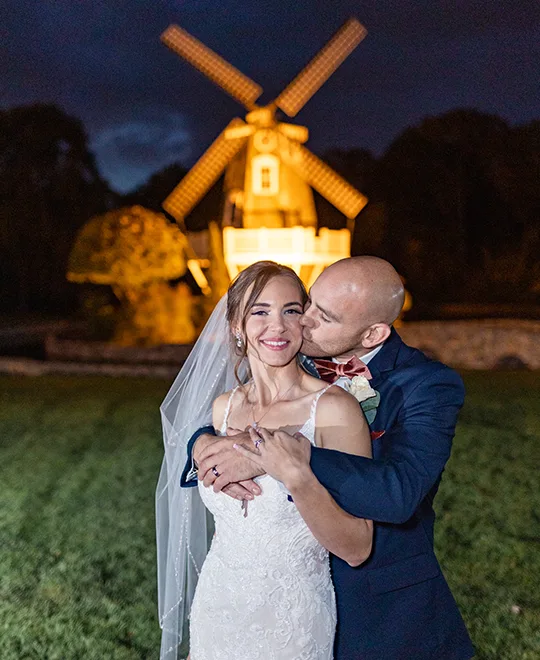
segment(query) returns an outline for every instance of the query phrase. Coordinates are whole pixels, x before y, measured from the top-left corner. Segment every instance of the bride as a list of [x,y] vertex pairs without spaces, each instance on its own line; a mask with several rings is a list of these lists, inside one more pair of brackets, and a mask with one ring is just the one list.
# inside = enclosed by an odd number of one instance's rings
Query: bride
[[[354,517],[342,510],[311,472],[305,444],[287,442],[278,429],[301,434],[318,446],[371,457],[369,428],[356,399],[339,387],[328,384],[306,373],[297,360],[303,337],[299,320],[308,297],[302,283],[293,270],[269,261],[254,264],[239,274],[213,314],[161,407],[166,452],[157,488],[158,590],[162,633],[161,659],[177,659],[185,615],[190,614],[190,660],[331,660],[336,619],[335,598],[330,574],[329,551],[356,567],[371,554],[372,522]],[[196,429],[209,421],[223,435],[229,427],[240,429],[249,427],[253,445],[239,450],[254,457],[267,474],[257,479],[263,494],[251,501],[240,502],[198,483],[198,489],[178,487],[188,440]],[[214,515],[215,535],[207,553],[205,507]]]

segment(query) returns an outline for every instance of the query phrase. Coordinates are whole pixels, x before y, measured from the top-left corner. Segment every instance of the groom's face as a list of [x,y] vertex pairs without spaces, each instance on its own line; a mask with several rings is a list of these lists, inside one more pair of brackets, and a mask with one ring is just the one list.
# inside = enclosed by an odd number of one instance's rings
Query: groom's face
[[335,280],[330,273],[324,272],[310,289],[310,300],[305,309],[301,322],[303,326],[303,335],[302,352],[308,356],[317,357],[324,357],[328,356],[344,358],[368,352],[362,345],[365,334],[370,325],[363,308],[363,294],[353,296],[343,287],[341,282]]

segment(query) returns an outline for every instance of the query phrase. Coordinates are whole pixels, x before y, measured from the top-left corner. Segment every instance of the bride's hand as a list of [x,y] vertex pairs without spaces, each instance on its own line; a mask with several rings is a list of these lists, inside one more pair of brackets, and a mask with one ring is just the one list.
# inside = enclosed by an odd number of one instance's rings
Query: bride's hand
[[241,456],[231,446],[242,442],[251,443],[247,432],[233,437],[220,436],[200,453],[198,464],[198,477],[206,487],[213,486],[214,491],[218,492],[227,488],[227,494],[236,499],[253,499],[253,495],[259,495],[261,491],[260,487],[252,481],[253,477],[262,474],[257,465]]
[[232,445],[237,451],[261,467],[265,472],[284,484],[287,489],[292,490],[297,484],[302,482],[311,475],[310,461],[311,453],[311,442],[299,433],[292,436],[284,431],[278,430],[272,433],[266,429],[260,427],[256,430],[250,427],[249,431],[254,447],[252,451],[239,444]]

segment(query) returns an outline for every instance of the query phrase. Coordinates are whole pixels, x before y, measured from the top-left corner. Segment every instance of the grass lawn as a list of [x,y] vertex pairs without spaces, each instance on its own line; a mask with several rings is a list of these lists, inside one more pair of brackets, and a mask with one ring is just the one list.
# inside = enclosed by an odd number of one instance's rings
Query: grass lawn
[[[3,660],[117,660],[157,658],[160,638],[156,612],[154,529],[154,490],[162,454],[158,406],[167,389],[167,383],[149,380],[55,377],[25,378],[1,376],[0,381],[0,655]],[[468,396],[450,461],[438,497],[437,552],[478,650],[478,659],[534,659],[540,658],[540,516],[538,474],[540,463],[540,373],[466,373]]]

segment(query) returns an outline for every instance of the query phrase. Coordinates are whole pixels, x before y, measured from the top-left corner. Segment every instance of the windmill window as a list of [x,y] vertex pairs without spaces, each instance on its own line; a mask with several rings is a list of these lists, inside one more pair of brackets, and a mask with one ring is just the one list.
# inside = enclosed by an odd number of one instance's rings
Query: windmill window
[[276,156],[268,154],[255,156],[252,161],[252,173],[253,193],[257,195],[266,196],[276,195],[279,191],[279,161]]
[[261,186],[263,189],[267,189],[271,187],[270,175],[270,171],[267,167],[261,169]]

